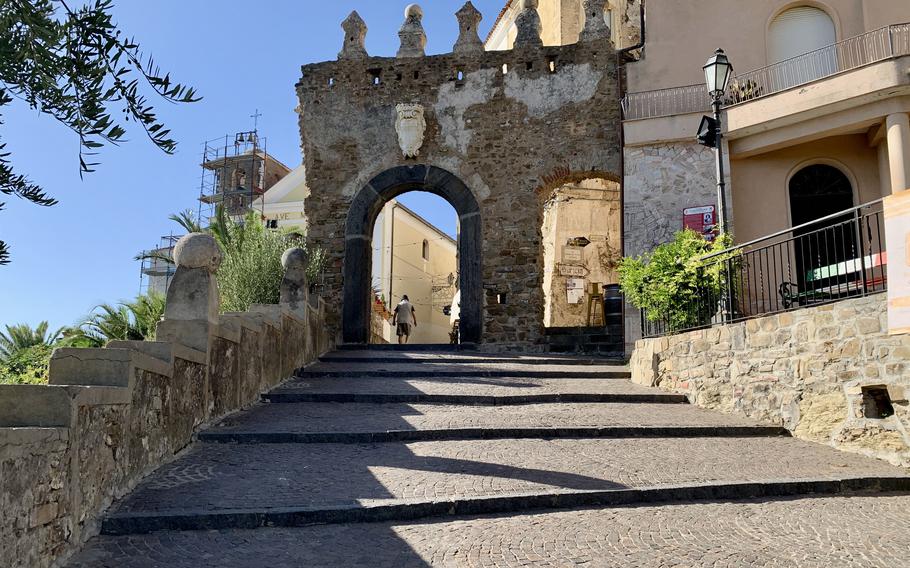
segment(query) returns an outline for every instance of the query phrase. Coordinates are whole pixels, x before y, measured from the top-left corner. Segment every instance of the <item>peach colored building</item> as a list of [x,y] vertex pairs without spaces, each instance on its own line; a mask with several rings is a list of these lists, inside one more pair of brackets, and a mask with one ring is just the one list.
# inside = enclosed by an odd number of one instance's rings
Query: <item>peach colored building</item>
[[[624,169],[623,176],[624,254],[640,254],[667,240],[682,227],[683,208],[716,204],[714,153],[696,143],[695,134],[702,116],[711,110],[701,68],[717,47],[725,49],[735,67],[736,79],[725,100],[724,123],[730,223],[738,242],[745,242],[910,188],[910,3],[906,0],[646,0],[644,31],[638,14],[641,0],[609,0],[605,18],[611,27],[615,48],[624,50]],[[580,0],[539,0],[543,41],[550,45],[575,42],[584,20]],[[487,49],[509,49],[514,38],[514,17],[522,2],[508,1],[487,39]],[[628,325],[627,342],[635,337],[637,325]]]

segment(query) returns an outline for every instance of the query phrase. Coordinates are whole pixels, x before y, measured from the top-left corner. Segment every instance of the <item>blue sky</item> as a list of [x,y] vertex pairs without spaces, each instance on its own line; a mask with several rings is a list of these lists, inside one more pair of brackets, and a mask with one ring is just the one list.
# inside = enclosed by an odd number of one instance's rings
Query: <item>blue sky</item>
[[[294,86],[303,63],[335,59],[343,40],[340,23],[355,8],[368,24],[367,49],[372,55],[393,56],[398,46],[397,34],[407,2],[388,0],[337,0],[331,3],[314,0],[270,0],[254,3],[231,0],[120,0],[114,7],[115,20],[126,35],[132,35],[175,80],[193,85],[204,98],[198,104],[174,106],[160,100],[154,105],[180,144],[177,154],[169,157],[155,148],[139,130],[129,130],[129,143],[102,149],[97,170],[80,180],[78,169],[78,139],[64,127],[16,103],[6,108],[0,133],[13,155],[14,166],[59,199],[60,205],[45,209],[17,199],[5,199],[6,207],[0,213],[0,236],[12,247],[13,263],[0,269],[0,324],[51,322],[52,327],[73,324],[99,303],[133,298],[139,290],[139,263],[133,260],[138,251],[153,247],[161,236],[177,230],[167,215],[197,206],[202,142],[253,127],[253,111],[260,110],[259,133],[268,138],[268,151],[293,168],[301,163]],[[454,13],[463,5],[461,0],[429,0],[423,3],[429,54],[449,52],[458,34]],[[447,232],[454,233],[454,211],[436,197],[404,197],[404,203]],[[480,34],[486,34],[505,0],[472,0],[485,17]]]

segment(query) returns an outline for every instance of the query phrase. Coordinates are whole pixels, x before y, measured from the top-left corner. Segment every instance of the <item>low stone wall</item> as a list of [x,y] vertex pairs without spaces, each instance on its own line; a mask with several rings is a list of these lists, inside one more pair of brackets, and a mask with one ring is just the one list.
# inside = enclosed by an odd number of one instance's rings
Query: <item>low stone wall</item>
[[[0,385],[0,566],[36,568],[59,565],[97,530],[96,520],[113,501],[130,491],[141,479],[191,443],[195,432],[223,416],[257,402],[260,393],[273,387],[334,346],[325,329],[325,304],[320,300],[253,307],[250,313],[214,315],[203,327],[187,319],[174,326],[172,306],[179,306],[181,293],[195,302],[200,297],[173,288],[168,293],[168,310],[160,328],[181,335],[181,325],[192,330],[191,336],[199,341],[198,330],[207,329],[201,341],[206,350],[196,349],[175,341],[163,342],[116,341],[101,349],[57,349],[51,357],[49,385]],[[212,283],[201,277],[203,289]],[[217,286],[213,304],[217,309]]]
[[[631,361],[633,382],[687,395],[694,405],[739,414],[788,428],[797,437],[880,458],[910,468],[910,409],[907,399],[910,388],[910,335],[887,336],[886,295],[876,295],[673,336],[638,341]],[[889,397],[894,414],[884,419],[872,417],[875,397]]]

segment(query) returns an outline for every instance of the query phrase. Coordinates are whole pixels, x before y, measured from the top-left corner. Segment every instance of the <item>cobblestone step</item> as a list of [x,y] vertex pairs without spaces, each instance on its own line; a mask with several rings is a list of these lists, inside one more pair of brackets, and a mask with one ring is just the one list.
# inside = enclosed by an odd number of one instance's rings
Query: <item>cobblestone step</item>
[[308,392],[304,390],[282,389],[263,394],[262,401],[273,403],[304,403],[308,402],[331,403],[371,403],[375,404],[408,403],[503,406],[554,403],[650,403],[683,404],[688,402],[684,395],[672,394],[640,394],[556,393],[532,395],[499,396],[495,395],[456,395],[413,393],[388,393]]
[[385,369],[372,367],[368,365],[362,367],[351,365],[346,365],[341,368],[330,369],[315,366],[300,370],[295,373],[295,377],[302,379],[325,377],[391,378],[433,378],[466,377],[515,378],[579,378],[602,379],[627,379],[631,376],[628,370],[573,371],[559,370],[486,369],[465,367],[446,369],[427,366],[420,369]]
[[203,442],[244,444],[277,444],[300,443],[305,444],[326,443],[349,444],[404,442],[415,441],[522,439],[596,439],[641,438],[752,437],[777,436],[789,436],[789,431],[782,427],[731,426],[697,427],[616,427],[594,428],[462,428],[407,430],[392,430],[381,432],[234,432],[213,431],[203,432],[197,436]]
[[204,566],[235,568],[266,566],[273,568],[309,568],[367,566],[373,568],[494,566],[501,568],[536,566],[582,566],[640,568],[671,566],[711,566],[715,568],[779,568],[785,566],[804,568],[829,568],[833,566],[907,566],[910,547],[910,495],[852,495],[748,500],[721,503],[695,502],[503,515],[416,522],[316,525],[307,527],[197,532],[163,532],[141,535],[99,537],[70,563],[70,568],[200,568]]
[[404,353],[390,352],[379,355],[372,352],[356,352],[333,353],[319,358],[322,363],[384,364],[422,364],[433,363],[479,365],[507,364],[522,365],[622,366],[626,365],[623,358],[552,356],[547,357],[486,355],[478,353],[470,354],[418,353]]
[[389,504],[372,503],[321,507],[286,507],[269,509],[201,510],[186,509],[164,513],[116,513],[104,519],[101,530],[102,535],[125,535],[146,534],[158,531],[202,531],[258,528],[263,527],[299,527],[318,524],[368,523],[477,515],[591,507],[607,507],[701,500],[720,501],[725,500],[816,495],[871,495],[877,493],[910,492],[910,478],[850,478],[834,480],[815,480],[748,482],[716,484],[694,484],[599,491],[568,491],[487,497],[401,502]]
[[549,507],[568,507],[695,499],[726,499],[855,491],[910,491],[910,473],[887,464],[790,438],[774,437],[713,438],[687,438],[532,440],[515,439],[362,444],[196,444],[177,460],[159,469],[128,496],[104,522],[105,533],[143,532],[147,530],[259,526],[263,523],[355,522],[442,515],[491,513]]
[[[670,437],[760,435],[784,435],[788,432],[782,427],[766,427],[752,420],[712,412],[685,404],[625,403],[562,403],[491,407],[418,404],[289,403],[285,404],[261,404],[228,417],[213,428],[200,434],[200,439],[215,441],[251,441],[271,432],[278,435],[267,439],[272,443],[287,435],[287,441],[317,440],[324,441],[333,434],[354,435],[337,441],[355,440],[359,442],[428,439],[438,436],[446,439],[521,438],[666,436]],[[293,438],[292,434],[314,434],[311,438],[303,437]],[[243,435],[233,439],[229,434]]]
[[435,352],[446,353],[472,351],[478,350],[476,344],[468,343],[456,344],[458,345],[444,344],[409,344],[405,345],[393,344],[342,344],[337,347],[337,351],[366,351],[385,352],[389,351],[412,352]]

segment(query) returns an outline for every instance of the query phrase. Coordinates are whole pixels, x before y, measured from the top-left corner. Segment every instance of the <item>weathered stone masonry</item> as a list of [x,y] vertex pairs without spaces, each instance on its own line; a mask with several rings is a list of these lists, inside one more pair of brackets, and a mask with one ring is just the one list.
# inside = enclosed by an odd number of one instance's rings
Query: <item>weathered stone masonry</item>
[[[327,250],[329,262],[325,277],[325,298],[334,309],[326,315],[332,332],[341,331],[346,224],[353,199],[377,176],[395,167],[427,166],[448,172],[468,188],[479,206],[482,243],[474,243],[480,249],[482,284],[485,294],[479,338],[482,343],[509,346],[541,344],[544,299],[542,289],[543,255],[541,240],[544,201],[557,185],[578,177],[606,177],[618,182],[620,167],[620,111],[617,92],[615,51],[608,38],[597,39],[562,47],[521,46],[506,52],[476,52],[405,58],[355,57],[304,66],[297,89],[300,101],[300,131],[309,192],[306,202],[310,240]],[[399,147],[395,128],[396,106],[402,103],[422,105],[427,126],[419,157],[407,160]],[[367,303],[369,289],[360,289],[355,294]],[[496,294],[505,294],[505,304],[495,302]],[[346,237],[369,239],[369,234]]]
[[[104,349],[57,349],[50,362],[50,385],[0,385],[0,566],[38,568],[62,564],[83,542],[97,532],[97,517],[112,501],[128,493],[141,478],[171,458],[192,441],[195,432],[224,415],[255,403],[261,394],[332,347],[331,338],[324,333],[324,304],[292,292],[306,288],[302,269],[306,255],[299,249],[286,255],[281,304],[254,306],[246,313],[219,314],[212,263],[184,248],[186,267],[177,255],[178,269],[186,277],[174,280],[169,290],[168,309],[159,327],[158,337],[181,338],[155,342],[113,341]],[[200,292],[208,288],[214,293],[210,298]],[[193,236],[180,241],[185,245]]]
[[[888,336],[885,294],[823,306],[802,309],[734,324],[665,337],[638,341],[631,362],[633,382],[686,394],[693,403],[708,408],[737,413],[787,427],[797,437],[888,460],[894,464],[910,467],[910,335]],[[871,388],[888,391],[894,414],[884,419],[866,416],[863,390]]]

